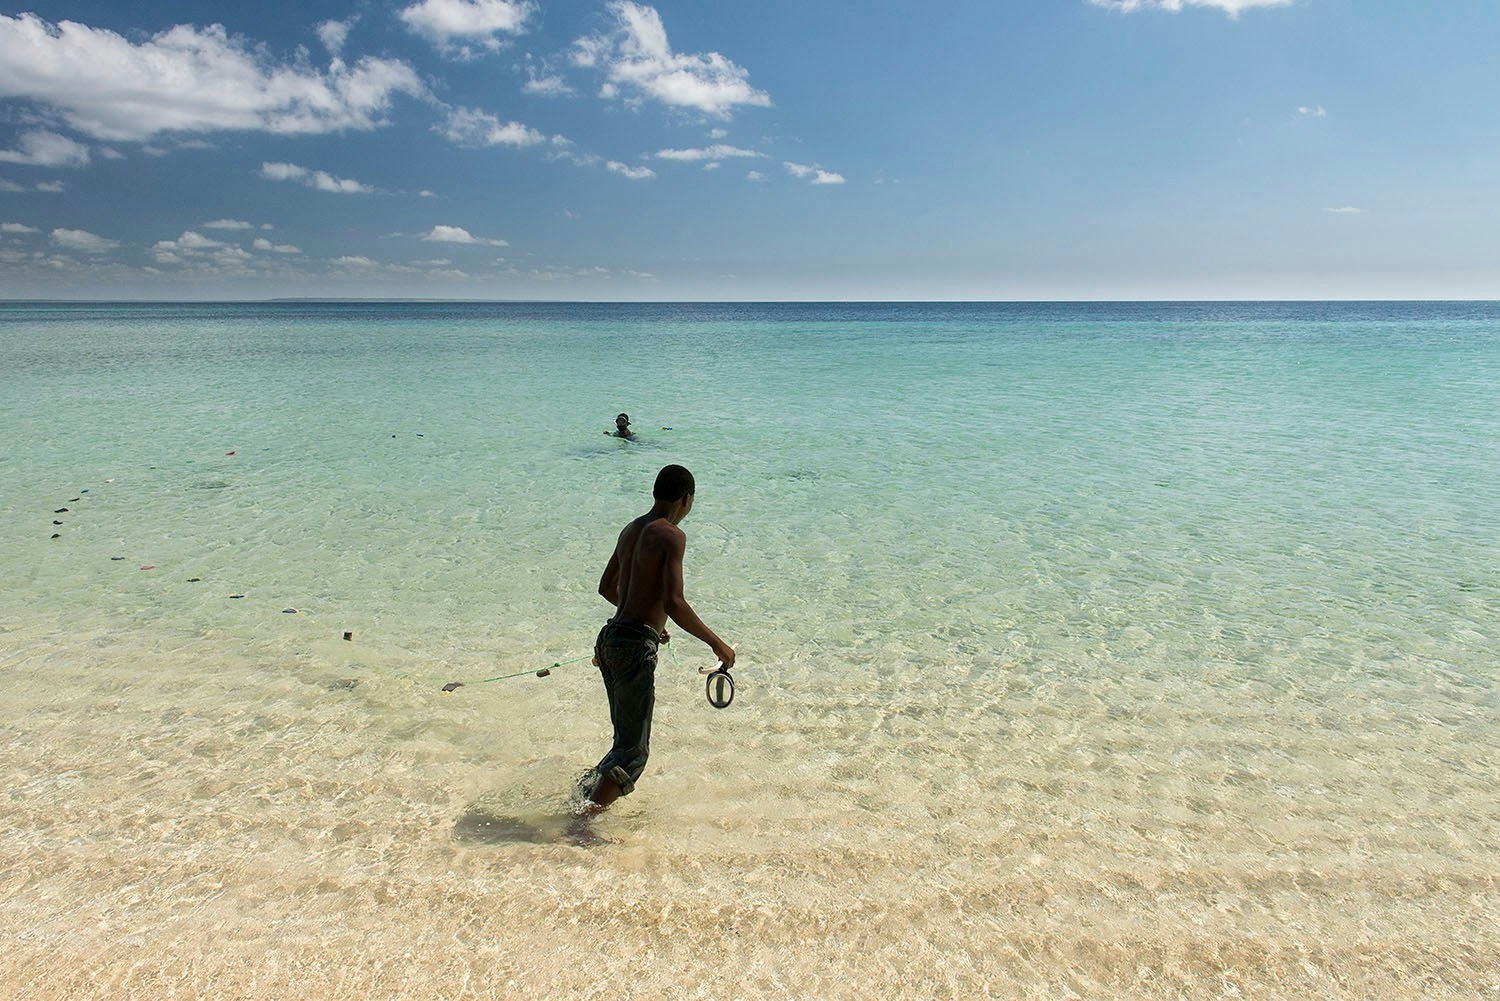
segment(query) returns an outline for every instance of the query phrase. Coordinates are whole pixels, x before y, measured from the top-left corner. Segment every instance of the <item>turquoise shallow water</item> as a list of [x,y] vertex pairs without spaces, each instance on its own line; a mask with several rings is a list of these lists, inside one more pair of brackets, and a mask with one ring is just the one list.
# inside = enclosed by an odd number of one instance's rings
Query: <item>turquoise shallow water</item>
[[[44,885],[127,894],[100,853],[160,861],[168,843],[221,874],[269,852],[288,874],[217,892],[309,903],[299,867],[335,860],[342,875],[325,892],[349,913],[378,889],[415,906],[432,880],[456,895],[503,870],[514,899],[606,938],[634,926],[619,909],[722,906],[725,888],[682,859],[717,865],[769,951],[744,953],[730,968],[775,988],[838,973],[851,997],[938,948],[953,992],[980,984],[1172,993],[1220,976],[1248,987],[1323,989],[1287,957],[1307,954],[1320,975],[1379,985],[1437,973],[1439,986],[1475,985],[1496,970],[1499,747],[1500,304],[854,304],[680,305],[249,304],[0,306],[0,527],[3,725],[16,819],[9,845],[77,863],[14,882],[1,914],[18,927]],[[547,830],[568,780],[603,751],[604,700],[588,664],[443,695],[442,686],[583,655],[606,610],[593,591],[618,526],[646,507],[651,478],[668,461],[692,467],[700,489],[687,529],[689,597],[741,654],[739,698],[725,714],[707,708],[695,670],[705,653],[686,636],[662,669],[655,755],[639,792],[600,824],[617,845],[592,854],[485,832]],[[893,925],[839,962],[776,959],[777,929],[816,919],[854,936],[875,901]],[[201,976],[255,963],[192,937],[187,923],[154,933],[198,956]],[[695,957],[665,949],[657,988],[702,978]],[[529,988],[575,991],[589,982],[561,960]],[[367,945],[388,946],[423,918],[383,925],[371,914]],[[618,410],[632,413],[639,444],[604,437]],[[1011,956],[975,941],[1014,942],[1043,928],[1054,935]],[[547,887],[582,880],[604,900],[558,899]],[[1098,952],[1104,939],[1137,942],[1138,963]],[[54,919],[86,945],[84,913]],[[466,920],[502,920],[487,897]]]

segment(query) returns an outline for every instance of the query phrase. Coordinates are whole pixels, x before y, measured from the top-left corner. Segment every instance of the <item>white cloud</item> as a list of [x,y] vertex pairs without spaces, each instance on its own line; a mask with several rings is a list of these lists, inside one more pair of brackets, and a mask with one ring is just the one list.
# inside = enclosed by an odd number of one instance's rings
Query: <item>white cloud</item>
[[427,198],[438,198],[437,194],[430,190],[424,189],[419,192],[419,197],[426,199]]
[[541,76],[537,76],[534,70],[528,66],[528,79],[522,90],[528,94],[547,97],[572,95],[575,90],[559,75],[551,73]]
[[345,194],[365,194],[372,193],[377,189],[354,180],[336,177],[322,170],[314,171],[298,165],[287,163],[263,162],[259,173],[263,179],[279,181],[292,181],[320,191]]
[[[502,145],[522,148],[548,142],[547,137],[537,130],[514,121],[502,123],[495,115],[475,109],[452,108],[444,122],[432,129],[459,146],[485,146]],[[557,143],[567,143],[561,136],[554,136],[552,142]]]
[[536,8],[529,0],[423,0],[400,11],[399,16],[409,29],[442,50],[467,58],[474,54],[461,43],[472,42],[492,51],[501,47],[500,34],[517,35],[524,33],[525,23]]
[[728,130],[716,127],[708,131],[708,136],[709,138],[716,141],[724,139],[729,135]]
[[653,155],[658,159],[690,162],[703,161],[716,161],[731,158],[753,158],[765,155],[756,151],[721,144],[703,148],[663,149]]
[[151,253],[157,263],[177,265],[185,263],[189,259],[199,258],[204,255],[219,251],[230,249],[228,244],[206,237],[194,231],[186,231],[175,240],[160,240],[152,246]]
[[21,134],[18,140],[19,150],[0,150],[0,161],[28,165],[58,167],[79,167],[88,164],[90,156],[88,147],[55,132],[40,130],[36,130]]
[[1327,111],[1320,105],[1313,106],[1302,106],[1297,108],[1297,115],[1301,118],[1327,118]]
[[26,188],[8,179],[0,178],[0,193],[18,193],[26,191]]
[[378,267],[378,263],[368,257],[347,255],[333,259],[332,264],[343,267],[359,269]]
[[783,165],[789,173],[796,177],[809,180],[811,184],[820,185],[840,184],[845,183],[845,178],[838,173],[825,170],[815,165],[805,165],[783,160]]
[[39,229],[24,224],[9,222],[0,223],[0,233],[11,234],[35,234],[40,232]]
[[352,19],[348,21],[331,20],[323,22],[317,26],[317,33],[330,55],[337,57],[341,52],[353,23]]
[[646,98],[674,107],[694,110],[725,118],[736,106],[770,106],[769,95],[750,86],[747,71],[716,52],[692,54],[673,53],[659,14],[654,8],[624,0],[611,0],[607,7],[617,22],[612,32],[579,39],[574,43],[572,58],[575,66],[604,68],[606,80],[599,93],[610,99],[626,90],[634,102]]
[[649,168],[642,166],[636,167],[617,161],[611,160],[606,163],[606,168],[610,171],[621,175],[632,180],[650,179],[655,176],[655,172]]
[[766,180],[765,176],[761,171],[751,170],[746,174],[746,179],[753,182],[761,182]]
[[219,219],[202,224],[204,229],[239,231],[254,229],[254,227],[251,223],[243,221],[230,219]]
[[274,244],[265,238],[257,238],[252,245],[255,250],[280,254],[299,254],[303,252],[298,247],[288,244]]
[[201,272],[220,273],[248,273],[247,264],[254,259],[249,252],[230,243],[222,243],[190,230],[173,240],[159,240],[151,246],[151,257],[158,264],[173,264]]
[[15,17],[0,15],[0,98],[24,98],[56,109],[68,126],[96,139],[137,142],[165,132],[205,132],[225,130],[259,130],[282,134],[311,134],[378,127],[395,94],[426,95],[426,89],[410,66],[398,60],[362,58],[351,66],[336,58],[325,73],[296,62],[276,65],[264,51],[228,34],[222,24],[201,28],[181,24],[137,43],[111,31],[68,21],[53,25],[28,12]]
[[1290,6],[1295,0],[1090,0],[1094,5],[1126,13],[1147,9],[1152,9],[1179,12],[1187,6],[1207,7],[1222,10],[1232,18],[1237,18],[1242,11],[1256,8]]
[[1341,207],[1332,207],[1323,209],[1327,213],[1343,215],[1360,215],[1365,214],[1365,209],[1353,206],[1343,206]]
[[475,237],[462,227],[443,225],[435,225],[431,231],[419,238],[427,242],[447,243],[469,245],[508,246],[508,242],[502,239],[492,239]]
[[51,181],[49,182],[41,182],[36,185],[35,190],[47,193],[62,193],[65,189],[65,185],[60,181]]
[[119,246],[118,241],[111,240],[83,230],[58,228],[51,231],[50,236],[53,242],[64,248],[84,253],[95,254],[105,253]]

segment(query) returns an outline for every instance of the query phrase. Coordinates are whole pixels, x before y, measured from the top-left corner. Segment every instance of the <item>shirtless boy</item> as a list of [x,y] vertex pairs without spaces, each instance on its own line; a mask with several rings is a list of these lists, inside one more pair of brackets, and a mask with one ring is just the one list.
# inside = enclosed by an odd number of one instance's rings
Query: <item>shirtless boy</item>
[[653,489],[654,507],[624,527],[599,583],[599,592],[617,611],[597,636],[595,655],[606,689],[614,735],[612,748],[596,766],[597,780],[589,794],[593,813],[632,791],[647,762],[658,645],[669,640],[665,626],[669,617],[686,632],[708,644],[727,669],[735,663],[735,651],[702,622],[685,597],[682,562],[687,538],[678,525],[693,508],[695,485],[691,472],[679,465],[669,465],[660,470]]

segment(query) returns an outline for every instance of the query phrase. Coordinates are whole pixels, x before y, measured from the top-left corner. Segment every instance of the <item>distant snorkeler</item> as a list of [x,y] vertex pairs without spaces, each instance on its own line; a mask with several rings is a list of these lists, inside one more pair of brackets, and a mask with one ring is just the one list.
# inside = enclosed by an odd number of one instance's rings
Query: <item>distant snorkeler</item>
[[606,431],[604,434],[633,441],[637,440],[637,436],[630,428],[630,419],[627,413],[622,413],[618,414],[615,420],[616,428],[613,432]]

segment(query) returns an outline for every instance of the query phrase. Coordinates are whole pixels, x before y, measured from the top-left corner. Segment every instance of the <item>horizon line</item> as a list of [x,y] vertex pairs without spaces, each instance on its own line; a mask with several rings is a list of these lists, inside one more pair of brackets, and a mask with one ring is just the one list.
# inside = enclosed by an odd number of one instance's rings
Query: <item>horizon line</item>
[[849,304],[871,305],[952,304],[1200,304],[1375,303],[1500,303],[1500,298],[1364,298],[1360,297],[1226,298],[1103,298],[994,298],[872,299],[793,299],[769,298],[725,299],[596,299],[385,297],[333,296],[278,296],[255,298],[212,298],[190,299],[161,298],[73,297],[0,298],[0,305],[93,304],[186,305],[203,304],[246,305],[312,303],[530,304],[581,305],[752,305]]

